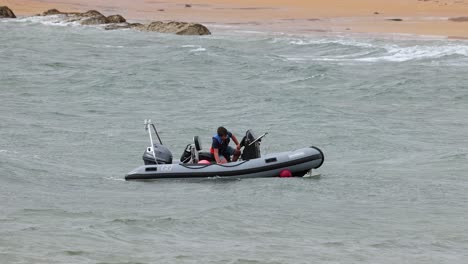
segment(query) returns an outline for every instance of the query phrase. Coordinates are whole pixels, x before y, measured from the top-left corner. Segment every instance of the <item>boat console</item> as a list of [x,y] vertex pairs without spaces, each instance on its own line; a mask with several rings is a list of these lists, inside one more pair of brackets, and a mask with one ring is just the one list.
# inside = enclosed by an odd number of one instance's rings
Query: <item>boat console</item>
[[[185,148],[180,158],[180,162],[189,164],[193,164],[197,163],[202,160],[206,160],[210,162],[214,162],[215,160],[213,154],[209,152],[202,152],[201,141],[198,136],[194,136],[192,144],[188,144]],[[268,133],[265,133],[258,138],[254,135],[252,130],[247,130],[243,138],[240,143],[241,147],[244,147],[241,151],[241,160],[248,160],[258,158],[261,156],[260,151],[260,145],[261,139]]]
[[240,143],[241,147],[244,147],[243,152],[242,150],[241,156],[242,160],[247,160],[259,158],[261,157],[260,148],[260,144],[261,140],[267,133],[262,134],[259,138],[255,137],[252,130],[247,130],[247,131]]

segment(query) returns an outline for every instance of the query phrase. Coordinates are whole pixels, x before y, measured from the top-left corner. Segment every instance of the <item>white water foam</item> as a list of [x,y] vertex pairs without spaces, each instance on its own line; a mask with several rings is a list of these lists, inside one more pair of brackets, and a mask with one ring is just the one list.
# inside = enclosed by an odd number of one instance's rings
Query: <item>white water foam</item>
[[120,177],[104,177],[105,180],[120,181],[121,181],[125,182],[126,180],[124,178]]
[[15,20],[10,20],[13,22],[25,23],[40,24],[56,26],[81,26],[81,24],[80,23],[76,21],[72,22],[66,21],[66,16],[62,15],[50,15],[48,16],[34,16],[19,18]]
[[124,46],[118,46],[108,45],[104,45],[104,48],[124,48]]
[[201,47],[199,48],[190,50],[190,52],[197,52],[206,51],[206,49]]
[[[356,40],[346,39],[328,39],[324,38],[326,39],[310,39],[306,40],[302,39],[290,39],[289,42],[290,44],[302,46],[314,45],[327,44],[338,44],[346,46],[351,46],[369,48],[373,48],[376,46],[371,43],[365,42],[361,42]],[[282,39],[277,39],[280,40]]]
[[[360,40],[340,39],[342,38],[335,39],[324,38],[320,39],[287,39],[289,44],[307,47],[308,46],[333,44],[337,44],[357,49],[355,53],[347,54],[340,54],[340,50],[336,50],[336,54],[318,55],[294,56],[282,55],[280,56],[289,61],[338,61],[347,62],[351,61],[366,62],[377,62],[381,61],[394,62],[401,62],[430,59],[437,59],[450,56],[459,56],[468,57],[468,45],[459,41],[455,42],[451,40],[445,40],[441,41],[435,45],[433,41],[430,45],[425,45],[426,42],[418,42],[418,44],[410,43],[406,42],[402,44],[390,44],[370,39],[366,42]],[[272,43],[283,41],[285,39],[274,39]]]
[[201,47],[203,46],[195,45],[184,45],[181,47],[186,48],[193,48],[195,49],[191,49],[190,52],[197,52],[206,51],[206,48]]
[[18,156],[16,155],[20,152],[16,151],[9,150],[3,149],[1,149],[0,152],[1,155],[12,156]]
[[419,45],[407,47],[403,47],[394,45],[384,47],[387,51],[387,55],[376,57],[372,57],[355,59],[358,61],[371,62],[381,61],[398,62],[402,62],[414,60],[431,59],[436,59],[441,58],[447,56],[458,55],[468,57],[468,45],[455,45],[433,46],[423,46]]

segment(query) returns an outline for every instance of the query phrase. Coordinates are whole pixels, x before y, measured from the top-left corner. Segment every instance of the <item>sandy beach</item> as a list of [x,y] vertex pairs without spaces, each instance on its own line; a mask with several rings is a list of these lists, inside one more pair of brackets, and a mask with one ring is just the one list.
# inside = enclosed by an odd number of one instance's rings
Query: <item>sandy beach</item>
[[276,0],[272,1],[258,0],[240,0],[236,1],[216,0],[174,0],[170,1],[144,0],[127,1],[119,0],[0,0],[0,6],[7,5],[19,16],[24,16],[37,14],[51,8],[56,8],[62,11],[85,11],[91,9],[95,9],[107,15],[118,13],[130,20],[138,21],[161,20],[165,21],[174,20],[190,22],[240,25],[244,25],[261,30],[276,31],[291,33],[318,32],[387,33],[440,36],[464,38],[468,37],[468,22],[455,22],[447,20],[450,18],[468,16],[468,0],[345,0]]

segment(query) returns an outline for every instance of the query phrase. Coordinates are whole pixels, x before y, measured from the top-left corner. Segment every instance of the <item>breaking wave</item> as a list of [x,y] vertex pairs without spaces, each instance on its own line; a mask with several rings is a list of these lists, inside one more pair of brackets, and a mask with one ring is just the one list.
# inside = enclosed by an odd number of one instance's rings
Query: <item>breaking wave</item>
[[74,22],[66,21],[65,16],[63,15],[50,15],[46,16],[34,16],[19,18],[12,20],[8,20],[8,22],[19,23],[40,24],[54,26],[82,26],[79,22],[75,21]]
[[457,56],[468,57],[468,45],[456,45],[434,46],[424,46],[418,45],[407,47],[402,47],[395,45],[385,47],[387,54],[382,54],[381,56],[371,57],[358,58],[357,61],[363,61],[372,62],[379,61],[402,62],[414,60],[431,59],[437,59],[452,56]]
[[419,40],[404,40],[392,41],[377,39],[366,39],[318,38],[316,39],[276,39],[272,42],[286,42],[290,45],[298,46],[298,50],[297,54],[281,54],[280,56],[289,61],[324,61],[347,62],[401,62],[442,59],[446,58],[453,59],[453,58],[465,60],[464,66],[468,61],[468,46],[466,42],[458,40],[439,40],[435,41]]

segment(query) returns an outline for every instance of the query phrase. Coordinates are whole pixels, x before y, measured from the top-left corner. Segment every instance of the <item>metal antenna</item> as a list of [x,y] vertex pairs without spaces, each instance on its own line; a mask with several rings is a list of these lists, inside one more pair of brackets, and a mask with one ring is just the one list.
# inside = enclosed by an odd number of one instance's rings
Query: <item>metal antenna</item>
[[161,145],[163,145],[163,144],[160,138],[156,128],[154,124],[151,124],[151,126],[152,126],[155,133]]
[[152,134],[150,129],[148,129],[150,124],[151,125],[152,125],[151,123],[151,119],[146,120],[146,118],[144,122],[145,126],[145,130],[148,131],[150,139],[151,147],[151,151],[156,164],[158,164],[154,149],[153,139],[152,138]]

